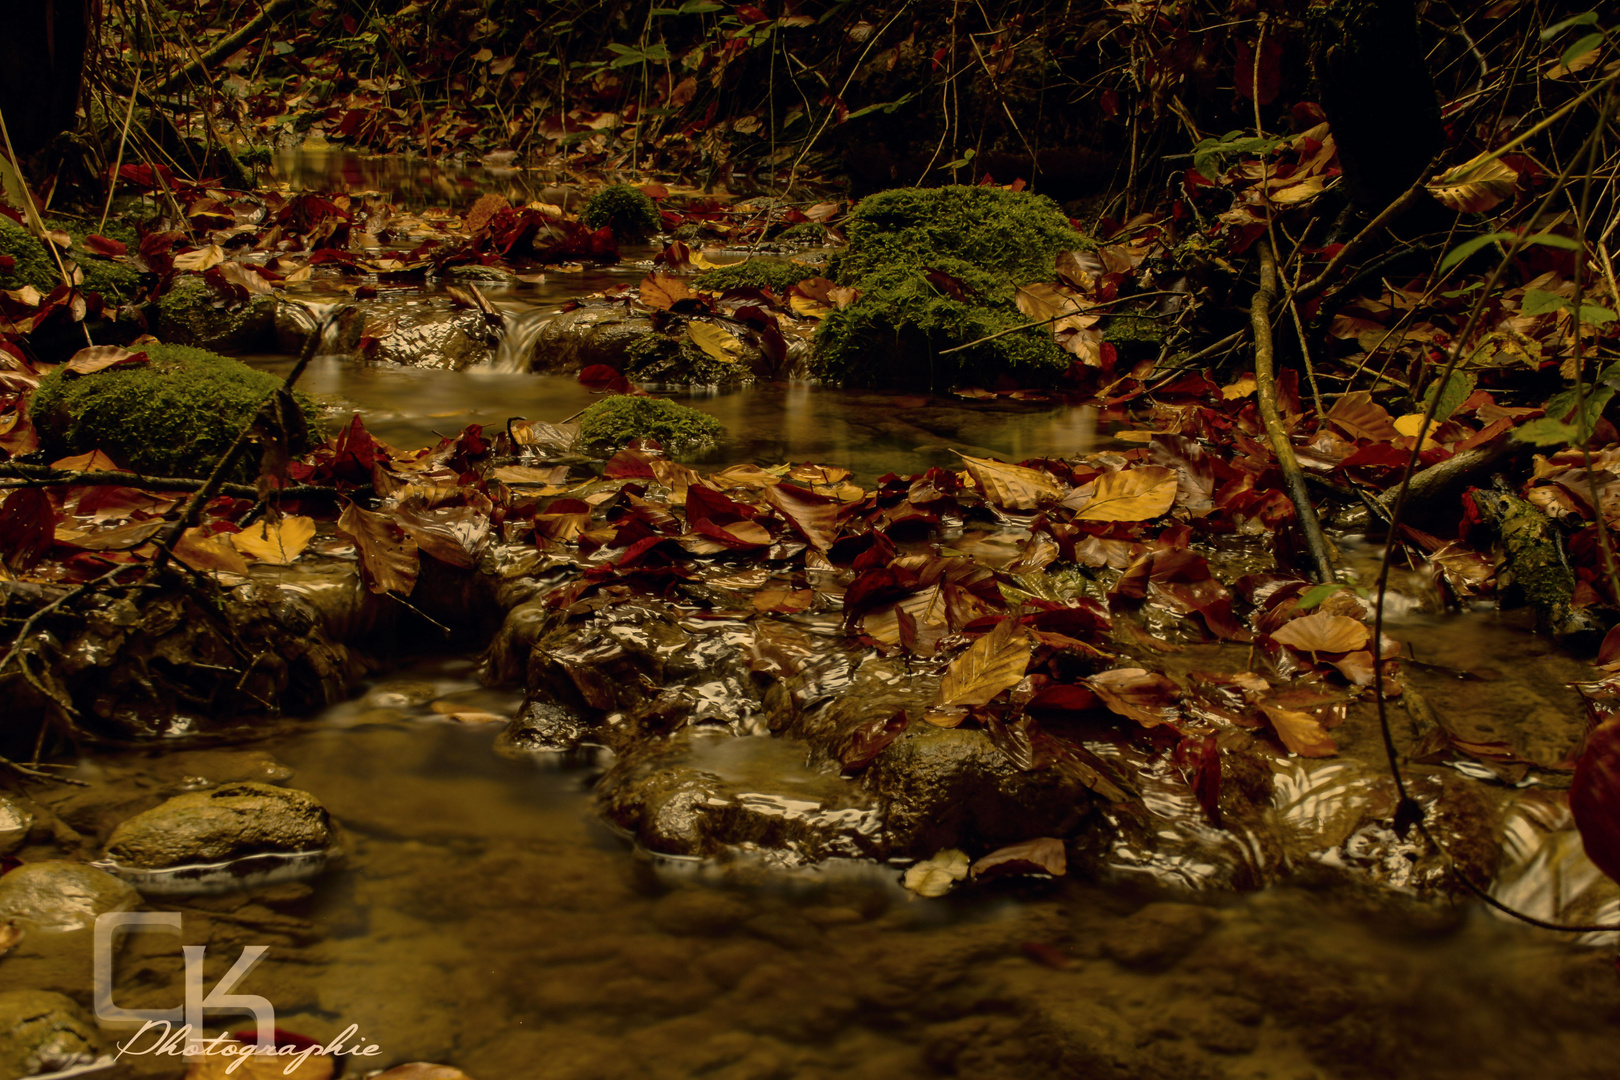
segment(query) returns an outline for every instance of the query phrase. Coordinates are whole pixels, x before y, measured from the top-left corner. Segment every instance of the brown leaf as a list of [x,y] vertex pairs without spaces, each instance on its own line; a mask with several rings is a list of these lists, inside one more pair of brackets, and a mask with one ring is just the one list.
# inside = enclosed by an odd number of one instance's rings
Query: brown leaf
[[1307,712],[1284,709],[1263,703],[1261,707],[1280,739],[1289,750],[1303,757],[1324,757],[1337,755],[1336,744],[1316,718]]
[[1077,489],[1063,501],[1063,505],[1075,509],[1075,520],[1112,521],[1143,521],[1162,515],[1173,506],[1178,490],[1178,477],[1175,470],[1161,466],[1143,466],[1104,474]]
[[1341,653],[1359,650],[1370,641],[1370,630],[1365,624],[1354,618],[1322,612],[1316,612],[1290,621],[1270,635],[1274,641],[1303,651]]
[[491,527],[488,514],[473,506],[441,506],[429,508],[409,499],[395,511],[395,523],[427,554],[450,565],[465,568],[474,566],[490,538]]
[[655,310],[667,310],[681,300],[693,299],[694,295],[685,281],[670,274],[656,272],[645,277],[640,284],[640,297],[642,304]]
[[492,192],[488,192],[481,196],[469,209],[464,219],[464,225],[467,232],[475,234],[483,230],[493,216],[509,206],[508,200],[502,195]]
[[1066,854],[1063,842],[1055,838],[1043,837],[1012,844],[989,853],[972,864],[970,872],[974,879],[1011,874],[1042,872],[1055,876],[1066,875]]
[[1085,307],[1080,298],[1060,285],[1038,282],[1018,287],[1015,294],[1015,302],[1018,309],[1032,320],[1049,323],[1054,334],[1060,330],[1079,330],[1098,323],[1100,316],[1085,314]]
[[372,593],[391,593],[407,597],[412,590],[419,571],[417,542],[401,528],[383,515],[364,510],[348,502],[338,520],[338,528],[356,543],[362,573]]
[[767,486],[763,493],[765,500],[781,514],[817,550],[824,552],[829,551],[834,539],[837,526],[838,504],[808,490],[787,483]]
[[1163,674],[1138,668],[1115,668],[1084,680],[1107,708],[1116,713],[1148,726],[1174,723],[1179,714],[1172,706],[1180,692],[1176,684]]
[[229,534],[206,535],[200,528],[187,529],[173,547],[174,555],[193,569],[200,571],[225,571],[246,576],[249,572],[246,560],[233,546]]
[[971,457],[958,452],[968,472],[987,500],[1006,509],[1029,511],[1064,497],[1065,489],[1052,476],[1043,471],[993,460]]
[[1613,880],[1620,882],[1620,719],[1611,718],[1592,731],[1576,765],[1569,796],[1570,807],[1588,857],[1594,865]]
[[1023,679],[1033,648],[1033,642],[1015,620],[1007,618],[974,643],[951,663],[940,684],[936,705],[985,705],[1002,692],[1016,685]]
[[1342,395],[1329,411],[1326,420],[1353,438],[1371,440],[1377,442],[1389,442],[1399,437],[1389,413],[1373,401],[1369,391],[1355,391]]
[[1512,195],[1518,179],[1518,173],[1499,158],[1493,158],[1486,152],[1450,170],[1425,186],[1435,199],[1452,210],[1465,213],[1475,213],[1490,210]]
[[114,367],[133,366],[148,363],[148,353],[131,351],[118,346],[92,346],[78,350],[64,365],[65,371],[76,375],[86,375]]
[[274,288],[269,281],[254,269],[235,261],[222,263],[218,269],[222,277],[228,282],[242,287],[252,294],[266,295],[273,294]]

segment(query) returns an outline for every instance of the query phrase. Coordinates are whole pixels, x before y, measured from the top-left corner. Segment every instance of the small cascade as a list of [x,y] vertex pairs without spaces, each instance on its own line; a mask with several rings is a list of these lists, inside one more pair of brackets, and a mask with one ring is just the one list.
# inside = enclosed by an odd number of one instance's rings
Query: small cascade
[[505,328],[491,364],[493,370],[505,373],[525,373],[531,370],[534,345],[542,329],[556,312],[542,308],[531,308],[519,311],[506,310],[504,322]]

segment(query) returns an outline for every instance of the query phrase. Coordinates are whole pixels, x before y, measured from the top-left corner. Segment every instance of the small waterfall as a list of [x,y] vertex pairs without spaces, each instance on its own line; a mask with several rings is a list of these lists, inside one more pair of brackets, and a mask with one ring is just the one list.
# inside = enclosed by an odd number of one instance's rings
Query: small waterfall
[[523,373],[531,370],[534,346],[542,329],[555,316],[556,312],[540,308],[532,308],[520,311],[506,310],[503,333],[491,365],[493,369],[500,372]]

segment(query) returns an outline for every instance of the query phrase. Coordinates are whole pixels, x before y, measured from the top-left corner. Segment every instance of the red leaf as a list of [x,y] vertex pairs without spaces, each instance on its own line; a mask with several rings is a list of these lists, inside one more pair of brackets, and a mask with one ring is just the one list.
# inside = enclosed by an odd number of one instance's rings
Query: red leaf
[[1211,822],[1217,826],[1221,826],[1221,814],[1219,803],[1221,784],[1220,756],[1216,739],[1211,735],[1198,738],[1191,737],[1182,739],[1175,749],[1174,760],[1185,776],[1195,796]]
[[1588,737],[1585,749],[1577,762],[1570,791],[1570,807],[1589,860],[1612,879],[1620,883],[1620,718],[1611,718],[1593,730]]
[[840,762],[844,769],[853,771],[865,768],[906,729],[910,720],[904,709],[888,717],[879,717],[862,724],[853,731],[840,755]]
[[90,252],[97,255],[109,257],[123,256],[128,252],[125,244],[114,239],[95,234],[89,234],[84,238],[83,245]]
[[605,364],[594,364],[586,367],[579,372],[578,381],[593,392],[606,392],[622,394],[631,393],[632,386],[622,373]]
[[13,569],[25,569],[33,565],[54,545],[55,515],[49,496],[43,488],[21,488],[11,492],[0,506],[0,554]]
[[764,497],[816,549],[826,553],[831,547],[837,522],[838,508],[836,503],[806,489],[787,484],[778,484],[765,487]]

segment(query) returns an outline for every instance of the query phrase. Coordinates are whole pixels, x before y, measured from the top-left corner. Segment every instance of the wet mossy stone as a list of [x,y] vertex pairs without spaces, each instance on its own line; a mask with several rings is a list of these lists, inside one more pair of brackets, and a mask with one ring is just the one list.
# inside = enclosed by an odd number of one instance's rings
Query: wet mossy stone
[[277,299],[269,294],[253,294],[244,301],[231,300],[217,294],[199,275],[182,275],[175,278],[170,289],[158,302],[159,335],[179,344],[232,351],[250,351],[273,340]]
[[55,1074],[75,1066],[87,1065],[96,1060],[103,1048],[103,1039],[93,1020],[77,1002],[61,993],[28,989],[10,989],[0,993],[0,1080],[14,1080],[48,1073]]
[[792,226],[781,232],[777,238],[784,242],[817,246],[828,243],[828,232],[826,226],[818,222],[806,221]]
[[699,452],[713,445],[724,433],[723,425],[707,414],[663,398],[644,396],[618,395],[597,403],[586,410],[579,419],[580,445],[595,452],[609,453],[637,438],[656,439],[670,454],[687,454]]
[[623,241],[643,240],[659,231],[662,222],[661,217],[652,199],[639,189],[629,185],[620,184],[607,187],[590,198],[580,218],[591,229],[611,228],[616,240]]
[[310,793],[253,782],[235,782],[208,791],[185,793],[118,824],[107,841],[105,856],[123,867],[153,869],[222,861],[264,853],[291,853],[320,851],[333,841],[331,821],[325,808]]
[[1043,196],[988,187],[953,187],[884,191],[859,202],[844,225],[849,244],[829,265],[835,281],[860,290],[860,300],[827,314],[816,331],[816,369],[824,378],[847,385],[936,389],[1011,379],[1026,385],[1048,384],[1068,369],[1069,361],[1044,327],[1007,335],[956,353],[941,354],[948,349],[1030,322],[1013,304],[1017,285],[1053,280],[1058,252],[1089,246],[1053,201]]
[[[43,447],[53,458],[100,449],[125,466],[148,475],[205,477],[265,401],[281,387],[282,380],[221,355],[185,346],[155,344],[144,346],[150,362],[76,377],[60,367],[41,381],[30,408]],[[295,455],[311,449],[321,438],[320,409],[306,395],[294,393],[306,430],[291,433],[290,448]],[[254,462],[239,465],[237,479],[250,479]]]
[[[61,275],[54,259],[43,243],[22,226],[0,214],[0,254],[12,259],[11,270],[0,270],[0,288],[15,289],[29,284],[47,294],[61,282]],[[132,267],[91,253],[83,245],[85,233],[72,230],[73,245],[66,256],[79,266],[83,274],[82,288],[105,298],[118,299],[132,296],[139,287],[141,274]],[[131,247],[136,242],[132,233],[117,237]]]
[[781,297],[788,288],[799,282],[820,275],[820,269],[778,259],[754,258],[707,271],[695,277],[692,282],[698,288],[718,292],[742,288],[768,289]]

